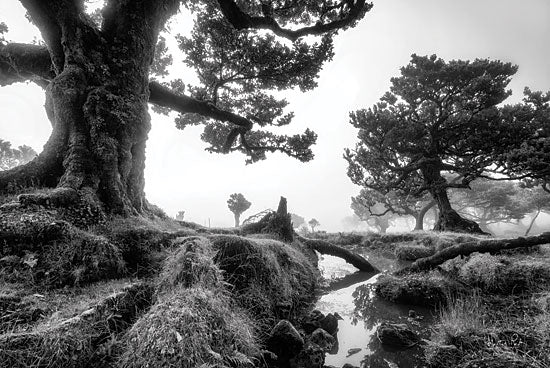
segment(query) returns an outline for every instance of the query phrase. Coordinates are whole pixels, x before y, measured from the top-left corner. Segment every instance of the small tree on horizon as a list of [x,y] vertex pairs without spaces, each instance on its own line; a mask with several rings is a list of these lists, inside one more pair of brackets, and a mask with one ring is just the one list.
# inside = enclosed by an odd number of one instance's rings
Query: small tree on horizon
[[312,232],[315,232],[315,228],[319,226],[320,224],[320,223],[317,219],[313,218],[307,223],[311,226]]
[[246,210],[250,208],[251,204],[244,196],[243,194],[239,193],[235,193],[230,195],[230,197],[227,202],[229,210],[234,214],[235,226],[237,228],[240,224],[240,218],[241,214],[245,212]]
[[185,211],[181,210],[182,211],[178,211],[178,213],[176,215],[175,219],[179,221],[183,221],[184,219]]

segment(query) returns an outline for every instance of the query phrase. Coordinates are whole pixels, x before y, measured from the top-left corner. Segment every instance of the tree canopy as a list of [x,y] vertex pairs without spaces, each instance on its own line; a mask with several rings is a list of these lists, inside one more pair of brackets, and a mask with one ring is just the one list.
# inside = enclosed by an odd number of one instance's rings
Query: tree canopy
[[308,221],[308,223],[310,226],[312,230],[312,232],[315,232],[315,228],[319,226],[320,226],[320,222],[317,219],[313,218],[312,219]]
[[26,163],[34,159],[37,155],[33,148],[25,145],[20,146],[17,148],[12,148],[11,143],[0,138],[0,171],[7,170]]
[[[180,128],[198,124],[204,125],[202,139],[208,143],[210,151],[222,153],[239,151],[245,154],[247,162],[263,160],[268,152],[281,152],[305,162],[313,158],[311,147],[316,141],[316,134],[310,129],[295,135],[276,134],[273,129],[290,124],[294,115],[287,109],[288,102],[279,96],[281,91],[297,88],[305,92],[314,88],[321,67],[333,57],[333,39],[339,31],[355,26],[373,6],[363,0],[286,1],[136,0],[129,2],[106,0],[101,9],[93,10],[84,0],[21,0],[30,21],[40,30],[43,40],[37,44],[22,44],[0,38],[0,86],[29,81],[44,87],[46,94],[46,111],[54,130],[41,154],[26,167],[0,174],[0,191],[6,191],[10,183],[21,187],[32,183],[60,189],[55,193],[96,192],[99,204],[108,212],[126,214],[141,213],[149,208],[144,196],[143,171],[147,136],[151,124],[148,112],[148,102],[159,112],[177,111],[176,125]],[[175,59],[167,48],[166,33],[178,33],[177,24],[168,25],[168,20],[181,9],[195,23],[190,33],[176,36],[185,65],[196,72],[197,83],[187,75],[169,76],[168,68]],[[3,23],[0,27],[0,37],[7,28]]]
[[229,210],[234,214],[235,222],[235,227],[238,227],[240,224],[240,215],[250,208],[251,204],[244,196],[243,194],[239,193],[235,193],[230,195],[230,197],[227,202]]
[[[459,216],[449,202],[447,192],[448,188],[467,188],[474,179],[496,172],[510,174],[514,171],[524,173],[524,177],[537,175],[542,176],[547,168],[532,155],[533,163],[528,165],[525,157],[512,160],[509,152],[528,152],[521,149],[526,137],[534,138],[543,133],[538,122],[526,124],[538,110],[522,104],[503,108],[499,106],[511,93],[506,87],[517,70],[516,66],[496,60],[477,59],[473,61],[454,60],[447,63],[435,55],[429,56],[412,55],[410,63],[401,69],[401,75],[391,79],[391,88],[372,108],[355,111],[350,114],[350,123],[359,130],[358,136],[359,140],[354,150],[346,148],[345,157],[348,162],[348,175],[354,183],[386,194],[392,191],[398,191],[403,195],[421,196],[429,192],[438,206],[440,216],[435,229],[474,232],[482,232],[478,225]],[[446,172],[461,177],[459,181],[450,182],[443,177]],[[532,144],[538,150],[545,150],[547,140],[539,147],[536,139]],[[526,90],[527,97],[537,95]],[[521,120],[515,117],[526,111]]]

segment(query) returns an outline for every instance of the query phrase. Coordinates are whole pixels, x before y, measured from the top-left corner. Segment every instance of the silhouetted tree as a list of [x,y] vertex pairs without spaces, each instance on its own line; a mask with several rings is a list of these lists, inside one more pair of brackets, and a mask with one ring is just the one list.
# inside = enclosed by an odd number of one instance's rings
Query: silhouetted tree
[[227,202],[229,210],[234,214],[235,223],[235,227],[238,227],[240,224],[240,218],[241,214],[245,212],[251,206],[251,202],[250,202],[240,193],[235,193],[230,195],[230,197]]
[[535,222],[541,213],[550,213],[550,193],[543,189],[539,187],[533,188],[524,188],[520,191],[518,195],[518,199],[522,204],[526,213],[530,214],[530,219],[525,232],[525,236],[529,235],[532,229]]
[[[351,113],[351,124],[359,130],[358,136],[359,140],[354,150],[346,149],[345,156],[349,164],[348,174],[353,182],[364,187],[376,190],[384,194],[394,190],[419,196],[426,192],[432,196],[438,207],[439,218],[434,229],[443,230],[482,233],[480,227],[473,221],[463,218],[453,209],[447,193],[448,188],[466,188],[476,178],[492,171],[498,158],[511,149],[521,146],[522,138],[520,134],[510,135],[511,126],[517,131],[525,129],[524,135],[535,135],[531,127],[507,117],[516,113],[518,109],[503,109],[498,106],[512,93],[505,88],[518,67],[497,60],[451,61],[447,63],[433,55],[429,57],[412,55],[411,62],[401,69],[401,76],[392,78],[390,90],[372,108]],[[445,173],[461,176],[461,181],[451,183],[443,177]]]
[[[50,138],[37,158],[23,166],[0,173],[0,193],[11,187],[35,184],[57,188],[51,195],[66,196],[66,203],[84,193],[107,212],[125,215],[138,214],[150,209],[144,195],[144,177],[145,147],[151,124],[148,108],[149,102],[163,112],[174,110],[181,114],[175,120],[179,129],[196,123],[204,126],[203,138],[212,152],[241,151],[252,162],[264,159],[267,152],[279,151],[303,161],[312,160],[311,146],[316,140],[316,134],[309,130],[292,136],[274,134],[270,128],[290,124],[293,114],[285,111],[287,102],[271,92],[296,88],[304,91],[314,89],[321,66],[333,57],[333,39],[337,32],[354,26],[373,7],[364,0],[286,1],[134,0],[130,1],[106,0],[99,12],[88,11],[83,1],[67,0],[21,0],[28,18],[41,32],[44,44],[28,44],[0,41],[0,86],[30,81],[45,88],[47,115],[53,128]],[[174,59],[167,53],[166,40],[159,35],[169,20],[184,5],[186,18],[195,22],[191,33],[177,37],[185,64],[197,72],[198,84],[186,84],[180,79],[158,81],[168,76],[167,67]],[[35,195],[32,200],[48,202],[46,195]],[[2,24],[0,35],[7,30]]]
[[319,221],[314,218],[309,221],[308,222],[308,223],[310,226],[312,230],[312,232],[315,232],[315,228],[319,226],[320,225]]
[[176,215],[175,219],[181,221],[185,220],[184,219],[185,211],[178,211],[178,213]]

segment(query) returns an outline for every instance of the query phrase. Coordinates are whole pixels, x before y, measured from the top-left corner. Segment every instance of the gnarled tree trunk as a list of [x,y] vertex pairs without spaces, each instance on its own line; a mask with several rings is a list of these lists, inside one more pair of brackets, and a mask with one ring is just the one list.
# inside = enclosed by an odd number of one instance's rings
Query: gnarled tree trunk
[[447,181],[441,176],[440,169],[436,163],[432,165],[424,165],[421,169],[425,184],[437,205],[439,214],[439,217],[434,227],[434,230],[439,231],[448,231],[485,234],[481,229],[478,224],[473,221],[461,217],[452,207],[447,194]]
[[436,204],[435,201],[431,201],[422,208],[420,210],[414,217],[415,219],[415,226],[413,230],[414,231],[420,231],[424,229],[424,219],[428,211]]
[[[96,29],[84,15],[77,2],[66,0],[55,1],[25,0],[23,4],[42,34],[48,48],[53,68],[51,81],[46,90],[46,109],[53,131],[41,154],[33,161],[16,169],[0,173],[0,192],[31,184],[58,188],[57,193],[70,194],[71,198],[86,198],[99,204],[106,212],[126,215],[140,213],[148,209],[144,194],[144,175],[145,147],[150,125],[148,110],[149,90],[149,68],[152,63],[158,32],[168,17],[176,11],[178,2],[171,0],[150,1],[136,0],[124,5],[113,2],[105,9],[101,32]],[[28,202],[48,200],[30,195],[24,197]]]

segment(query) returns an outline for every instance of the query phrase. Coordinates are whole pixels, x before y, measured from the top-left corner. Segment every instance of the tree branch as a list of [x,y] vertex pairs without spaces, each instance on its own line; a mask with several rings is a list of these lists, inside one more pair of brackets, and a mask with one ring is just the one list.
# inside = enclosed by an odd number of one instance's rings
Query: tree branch
[[268,12],[264,12],[264,16],[251,16],[241,10],[234,0],[217,0],[223,14],[228,21],[238,30],[245,29],[266,29],[271,31],[277,35],[288,39],[294,41],[301,37],[308,35],[318,35],[337,30],[348,26],[360,18],[362,13],[367,12],[372,8],[372,4],[367,4],[365,0],[345,1],[349,8],[347,15],[343,18],[326,23],[319,22],[314,25],[293,30],[281,27],[273,17]]
[[[149,101],[159,106],[166,107],[177,111],[181,113],[195,113],[203,116],[222,121],[226,121],[236,125],[248,131],[252,128],[253,124],[250,120],[231,112],[220,109],[216,106],[208,102],[202,101],[183,95],[179,95],[175,93],[168,88],[155,81],[149,82],[150,96]],[[236,134],[234,138],[238,135]]]
[[32,81],[43,87],[47,86],[48,81],[55,77],[53,67],[48,49],[44,46],[16,43],[11,43],[4,46],[0,45],[0,86],[4,86],[20,82]]

